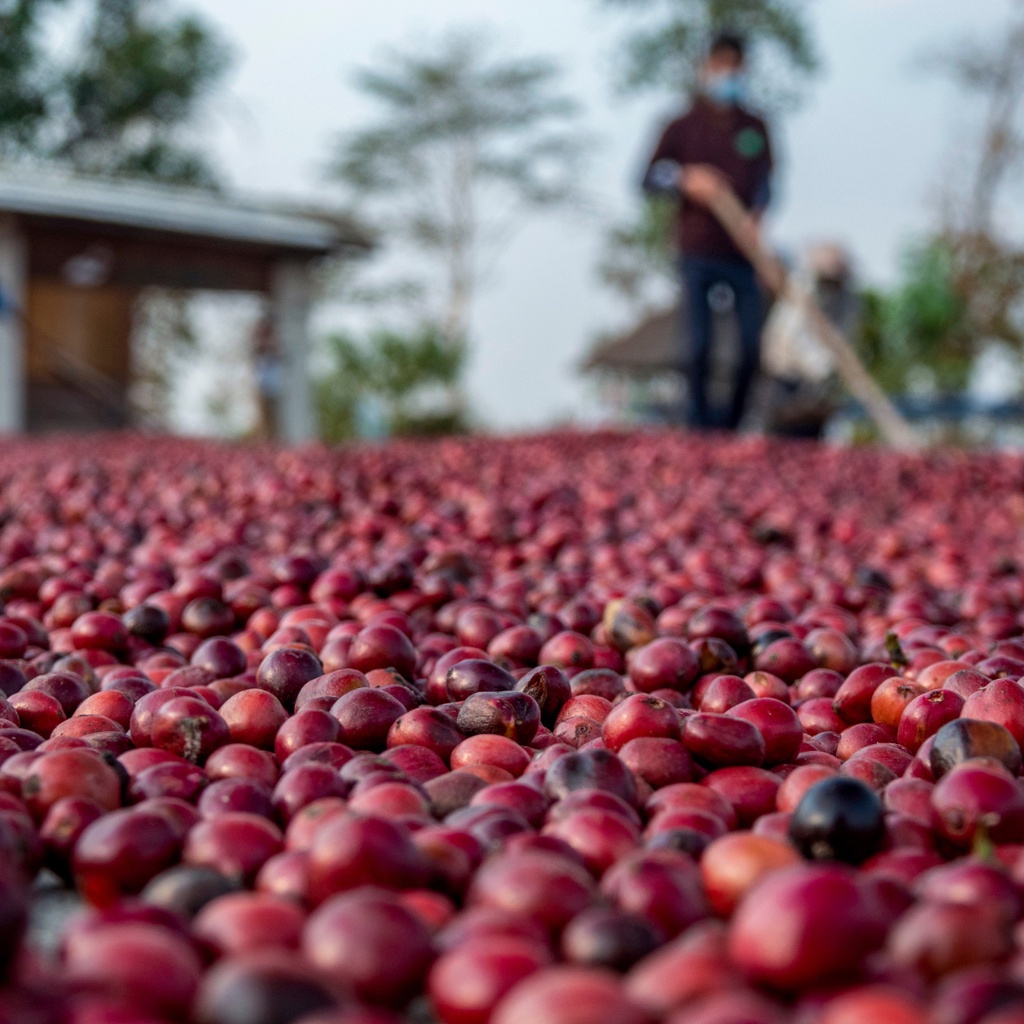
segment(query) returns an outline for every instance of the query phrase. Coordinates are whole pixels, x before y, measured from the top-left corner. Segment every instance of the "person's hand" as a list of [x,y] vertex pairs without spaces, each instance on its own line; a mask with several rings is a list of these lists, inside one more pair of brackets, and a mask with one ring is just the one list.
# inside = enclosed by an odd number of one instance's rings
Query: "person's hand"
[[725,180],[719,171],[711,165],[703,164],[696,164],[683,167],[680,172],[680,187],[684,195],[691,200],[705,206],[710,205],[726,185]]

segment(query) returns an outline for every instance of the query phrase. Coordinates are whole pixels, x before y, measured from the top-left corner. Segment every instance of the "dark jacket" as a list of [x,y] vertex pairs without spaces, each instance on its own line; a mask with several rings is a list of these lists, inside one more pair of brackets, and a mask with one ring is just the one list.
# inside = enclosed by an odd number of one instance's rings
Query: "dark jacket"
[[[719,107],[700,96],[687,112],[667,127],[651,159],[642,185],[647,192],[678,194],[678,169],[684,165],[705,164],[713,166],[724,176],[745,206],[754,210],[765,209],[770,197],[770,181],[773,163],[770,139],[765,122],[755,114],[739,106]],[[685,255],[712,258],[744,259],[741,252],[710,210],[684,198],[681,203],[676,239],[679,250]]]

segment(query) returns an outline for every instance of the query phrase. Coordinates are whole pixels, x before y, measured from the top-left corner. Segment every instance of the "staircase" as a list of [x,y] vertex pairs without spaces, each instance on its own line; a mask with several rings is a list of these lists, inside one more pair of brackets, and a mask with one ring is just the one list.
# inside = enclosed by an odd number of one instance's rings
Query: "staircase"
[[132,417],[126,394],[116,382],[55,344],[49,344],[45,350],[49,367],[49,380],[29,381],[27,391],[27,426],[30,433],[66,432],[76,433],[125,429],[131,425]]

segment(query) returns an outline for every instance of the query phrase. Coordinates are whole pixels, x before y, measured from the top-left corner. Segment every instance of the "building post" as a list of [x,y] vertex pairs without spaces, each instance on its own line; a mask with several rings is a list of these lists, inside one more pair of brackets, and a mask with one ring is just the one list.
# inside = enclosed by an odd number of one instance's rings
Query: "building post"
[[277,432],[280,439],[294,444],[311,440],[317,435],[309,376],[309,327],[312,288],[310,271],[307,264],[295,261],[280,262],[273,270],[271,284],[272,313],[281,371],[281,386],[277,401]]
[[24,316],[27,294],[27,247],[13,217],[1,217],[0,222],[0,433],[20,433],[26,429],[26,369]]

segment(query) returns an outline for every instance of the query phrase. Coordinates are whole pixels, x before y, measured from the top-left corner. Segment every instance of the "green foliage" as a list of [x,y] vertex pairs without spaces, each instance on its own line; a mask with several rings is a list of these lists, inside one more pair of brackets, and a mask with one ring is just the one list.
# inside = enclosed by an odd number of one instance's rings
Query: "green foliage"
[[385,410],[387,431],[392,435],[417,435],[456,432],[465,428],[464,417],[456,391],[465,363],[466,351],[463,345],[451,343],[434,328],[426,326],[408,334],[382,329],[374,330],[363,340],[348,334],[337,334],[328,339],[326,348],[331,368],[319,379],[317,391],[321,431],[325,440],[336,442],[358,435],[360,403],[378,400]]
[[461,156],[474,181],[485,179],[504,186],[530,204],[546,204],[563,200],[574,186],[561,172],[571,171],[576,139],[564,131],[564,122],[576,113],[576,103],[555,89],[560,73],[556,65],[539,57],[508,60],[491,59],[486,43],[475,35],[456,33],[445,38],[435,53],[415,54],[390,51],[374,69],[365,69],[356,77],[359,90],[377,103],[382,112],[377,123],[345,138],[335,169],[339,178],[364,194],[406,197],[410,188],[451,172]]
[[763,52],[762,70],[766,87],[780,100],[794,101],[800,81],[816,69],[818,61],[806,20],[807,0],[598,0],[603,6],[628,12],[641,27],[634,28],[625,37],[619,83],[626,92],[650,88],[667,88],[676,93],[692,91],[695,81],[695,72],[714,32],[726,30],[742,33]]
[[153,179],[170,183],[214,187],[217,178],[204,155],[181,140],[184,131],[194,122],[201,104],[228,67],[228,51],[201,19],[173,13],[162,0],[91,0],[84,32],[64,66],[44,45],[47,13],[63,5],[61,0],[0,0],[0,155],[52,158],[80,172]]
[[0,154],[6,155],[31,145],[50,109],[53,82],[49,80],[45,70],[46,62],[42,41],[42,20],[48,9],[58,7],[64,0],[0,0]]
[[598,271],[602,282],[629,303],[639,315],[647,313],[661,300],[660,293],[676,281],[676,263],[672,245],[672,230],[677,212],[677,201],[662,197],[644,197],[635,222],[616,225],[608,232]]
[[966,318],[966,306],[956,290],[953,275],[952,252],[940,242],[929,242],[910,250],[905,262],[904,281],[892,297],[889,308],[889,335],[895,345],[907,352],[912,363],[929,373],[940,391],[962,389],[968,382],[975,346]]
[[540,58],[504,58],[494,54],[488,40],[461,31],[442,38],[439,45],[423,52],[390,51],[356,78],[356,85],[378,110],[370,124],[342,138],[332,171],[395,246],[424,258],[424,277],[443,276],[443,288],[425,288],[425,292],[439,297],[438,308],[427,312],[451,341],[465,339],[474,291],[489,262],[517,229],[529,211],[568,202],[577,192],[582,139],[573,125],[578,107],[559,87],[560,71],[555,64]]
[[860,315],[857,334],[854,340],[857,352],[867,369],[885,391],[892,394],[903,392],[910,372],[903,352],[898,352],[889,344],[887,317],[887,295],[879,289],[867,288],[861,292]]
[[68,107],[64,136],[55,152],[78,169],[98,173],[152,178],[180,184],[211,186],[215,179],[202,154],[179,143],[174,136],[195,117],[199,103],[228,67],[228,52],[201,21],[189,15],[168,16],[161,0],[97,0],[80,57],[63,76],[62,86]]
[[961,390],[968,384],[973,363],[984,340],[973,329],[968,316],[968,307],[956,286],[954,254],[942,239],[930,239],[909,249],[904,259],[902,281],[890,292],[867,291],[863,297],[862,317],[858,348],[868,368],[888,392],[905,392],[925,382],[943,393]]
[[1024,8],[1017,3],[1004,24],[987,40],[960,37],[951,46],[930,55],[925,65],[942,73],[980,105],[978,138],[960,146],[960,161],[969,173],[948,176],[942,187],[941,223],[932,236],[907,251],[900,284],[890,292],[866,294],[860,344],[864,358],[885,388],[903,392],[922,382],[947,393],[964,389],[977,359],[988,348],[999,344],[1006,354],[1016,354],[1019,369],[1024,342],[1024,250],[1002,236],[996,217],[1001,194],[1012,182],[1024,149],[1021,115],[1024,110]]

